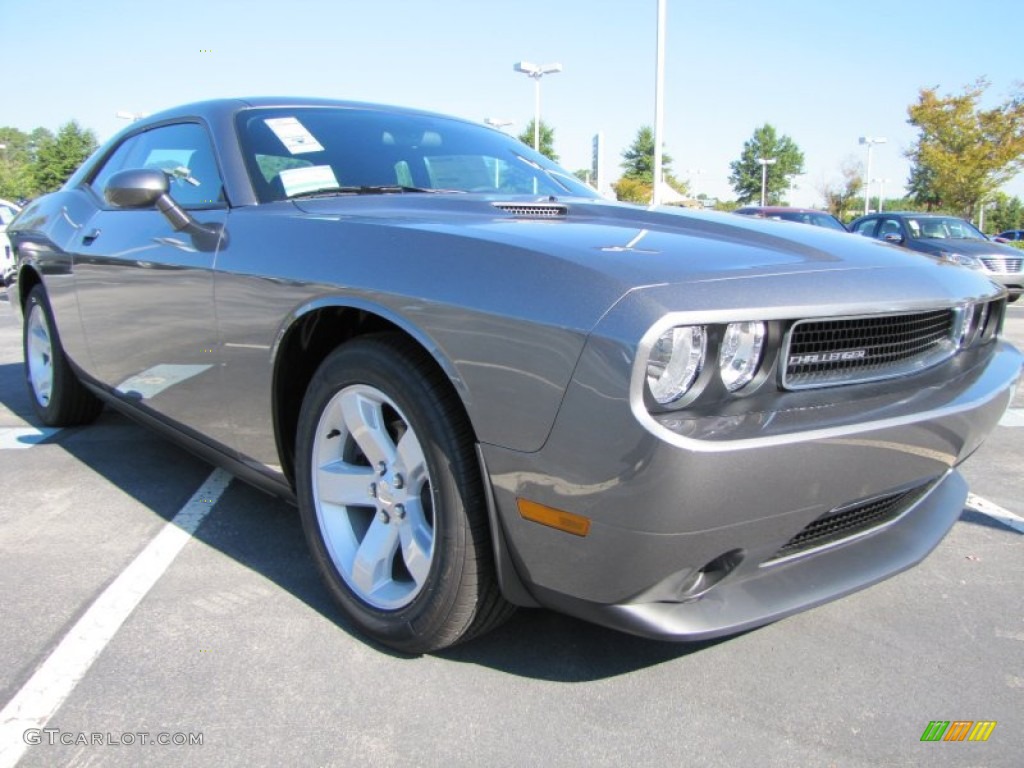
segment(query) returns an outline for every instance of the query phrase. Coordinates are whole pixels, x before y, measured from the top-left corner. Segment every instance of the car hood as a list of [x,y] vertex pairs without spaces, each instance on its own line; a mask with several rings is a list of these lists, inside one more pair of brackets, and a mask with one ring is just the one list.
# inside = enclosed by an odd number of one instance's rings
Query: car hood
[[948,238],[921,238],[911,241],[907,246],[919,251],[933,254],[954,253],[976,256],[993,255],[1005,257],[1020,257],[1020,250],[1013,247],[990,241]]
[[550,201],[508,200],[472,195],[392,195],[301,200],[295,203],[303,212],[320,219],[337,217],[348,222],[442,235],[454,242],[465,240],[489,244],[492,257],[506,249],[542,254],[620,282],[624,289],[700,280],[796,273],[895,268],[922,265],[920,257],[880,242],[815,227],[708,212],[696,212],[667,208],[650,209],[590,200]]

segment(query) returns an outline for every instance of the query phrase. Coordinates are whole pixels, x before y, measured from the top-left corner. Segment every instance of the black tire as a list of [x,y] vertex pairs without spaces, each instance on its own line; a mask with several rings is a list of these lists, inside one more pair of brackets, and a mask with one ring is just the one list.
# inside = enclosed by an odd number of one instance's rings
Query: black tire
[[329,354],[314,375],[302,404],[297,434],[296,481],[300,514],[312,556],[334,598],[360,631],[381,643],[409,654],[437,651],[490,630],[512,615],[514,608],[503,599],[496,581],[486,505],[471,429],[456,395],[424,350],[399,335],[382,334],[355,339]]
[[104,404],[83,385],[64,354],[46,293],[42,285],[36,285],[29,293],[25,306],[23,332],[24,369],[31,402],[40,421],[47,426],[63,427],[84,424],[95,420]]

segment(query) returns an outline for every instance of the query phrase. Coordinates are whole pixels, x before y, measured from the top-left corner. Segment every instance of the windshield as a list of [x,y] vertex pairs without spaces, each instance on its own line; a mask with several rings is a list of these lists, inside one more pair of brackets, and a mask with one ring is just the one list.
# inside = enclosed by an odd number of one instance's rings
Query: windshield
[[906,225],[912,239],[955,239],[988,240],[983,234],[969,223],[961,219],[953,217],[923,217],[919,218],[906,218]]
[[413,193],[479,193],[509,195],[598,197],[595,191],[515,138],[489,128],[448,118],[391,112],[367,108],[309,107],[250,110],[239,114],[238,122],[241,144],[254,189],[262,203],[302,196]]

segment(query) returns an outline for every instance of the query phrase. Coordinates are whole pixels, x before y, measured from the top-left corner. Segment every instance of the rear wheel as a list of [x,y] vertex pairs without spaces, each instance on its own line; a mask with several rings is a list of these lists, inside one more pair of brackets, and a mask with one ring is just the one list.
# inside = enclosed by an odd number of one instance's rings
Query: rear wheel
[[45,290],[40,284],[30,291],[26,304],[23,331],[23,345],[26,379],[32,403],[40,420],[48,426],[72,426],[93,421],[103,408],[102,402],[83,386],[64,354]]
[[300,415],[296,472],[301,517],[312,554],[334,597],[360,630],[378,641],[405,652],[418,653],[441,649],[490,629],[512,613],[496,585],[483,490],[469,426],[456,397],[422,349],[398,336],[380,335],[351,341],[327,357],[311,381]]

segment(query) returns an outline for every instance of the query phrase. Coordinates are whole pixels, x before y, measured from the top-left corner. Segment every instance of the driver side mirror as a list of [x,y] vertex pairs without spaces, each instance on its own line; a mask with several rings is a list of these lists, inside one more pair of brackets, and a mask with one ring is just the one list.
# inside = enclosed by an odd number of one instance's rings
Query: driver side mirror
[[204,251],[213,250],[226,244],[226,232],[219,226],[208,226],[195,221],[169,194],[169,181],[166,172],[156,169],[132,169],[119,172],[111,176],[104,190],[105,199],[114,207],[128,209],[144,209],[154,207],[165,216],[175,231],[184,231],[192,236],[198,248]]
[[893,244],[899,245],[903,243],[904,239],[900,234],[894,233],[889,233],[882,236],[883,241]]

